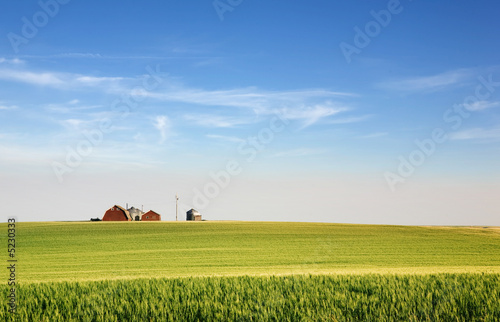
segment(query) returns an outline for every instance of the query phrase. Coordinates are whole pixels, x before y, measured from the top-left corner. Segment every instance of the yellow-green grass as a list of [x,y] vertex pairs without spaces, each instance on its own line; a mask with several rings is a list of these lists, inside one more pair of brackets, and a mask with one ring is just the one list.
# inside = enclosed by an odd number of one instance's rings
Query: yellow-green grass
[[[493,227],[430,227],[269,222],[208,222],[20,222],[16,224],[16,280],[21,284],[36,282],[70,281],[199,276],[318,274],[357,274],[380,273],[386,274],[469,273],[500,273],[500,229]],[[7,226],[4,222],[0,227],[3,232],[0,241],[7,250]],[[6,282],[8,272],[5,268],[2,273]]]
[[16,314],[12,314],[6,301],[0,304],[0,321],[205,321],[500,321],[500,274],[378,275],[362,275],[322,275],[203,277],[156,279],[139,279],[104,281],[33,283],[18,286]]

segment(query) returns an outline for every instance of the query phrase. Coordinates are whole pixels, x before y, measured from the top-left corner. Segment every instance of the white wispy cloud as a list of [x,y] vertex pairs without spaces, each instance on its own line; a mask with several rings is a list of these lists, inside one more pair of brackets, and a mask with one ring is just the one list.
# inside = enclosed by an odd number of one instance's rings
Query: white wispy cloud
[[108,83],[118,82],[124,80],[124,78],[120,77],[104,77],[84,76],[78,76],[74,79],[75,83],[93,87],[94,86],[98,86],[104,83]]
[[84,88],[93,87],[103,91],[120,88],[120,82],[128,79],[121,77],[98,77],[94,76],[68,73],[31,71],[27,70],[13,69],[5,68],[0,70],[0,80],[12,81],[32,85],[49,87],[64,90],[72,89],[71,90]]
[[207,114],[187,114],[182,117],[187,121],[197,125],[205,127],[224,128],[231,128],[240,125],[249,123],[249,121],[241,118],[222,116],[213,115]]
[[384,89],[402,91],[433,91],[462,85],[465,82],[478,73],[473,70],[464,68],[445,72],[433,75],[405,78],[378,83],[377,86]]
[[53,73],[49,72],[34,72],[18,70],[8,69],[0,69],[0,79],[20,82],[34,85],[49,86],[55,87],[62,86],[66,83],[60,74]]
[[[297,121],[301,123],[301,128],[306,128],[320,121],[352,109],[344,101],[357,95],[349,92],[339,92],[322,89],[310,89],[286,91],[267,91],[252,87],[224,90],[209,90],[190,88],[176,82],[174,78],[169,78],[164,81],[162,86],[156,90],[137,92],[137,97],[149,98],[162,102],[179,102],[195,105],[222,108],[237,108],[252,112],[254,116],[269,116],[275,114],[279,114],[288,119]],[[139,75],[131,78],[107,76],[98,76],[46,71],[32,71],[24,69],[0,68],[0,80],[54,88],[58,90],[75,90],[90,89],[101,92],[119,95],[130,91],[145,75]],[[187,114],[184,118],[201,126],[216,127],[232,127],[250,122],[249,120],[233,117]],[[68,105],[77,105],[79,100],[72,100]],[[343,120],[344,123],[354,120]]]
[[49,112],[62,113],[60,114],[79,113],[88,113],[88,111],[98,109],[104,107],[101,105],[80,105],[78,100],[73,100],[69,102],[62,104],[58,104],[54,103],[43,106],[44,109]]
[[483,101],[478,101],[471,104],[466,105],[465,107],[470,111],[479,111],[500,106],[500,102],[496,102],[481,100]]
[[311,106],[305,106],[293,108],[284,108],[279,111],[280,115],[285,118],[291,120],[301,120],[303,123],[301,128],[305,128],[317,122],[321,119],[331,116],[335,115],[341,112],[348,111],[349,108],[341,106],[337,106],[331,102],[327,102],[324,104],[318,104]]
[[156,117],[154,122],[153,124],[155,128],[159,131],[161,139],[160,138],[160,143],[164,143],[168,137],[168,133],[170,130],[171,124],[169,118],[166,116],[161,115]]
[[[274,92],[260,90],[254,87],[228,90],[216,90],[212,91],[197,89],[190,89],[182,87],[167,88],[162,92],[148,93],[149,96],[162,101],[170,101],[187,103],[207,106],[228,107],[250,110],[257,115],[264,115],[280,114],[287,118],[303,122],[302,128],[307,127],[315,123],[321,119],[331,116],[349,108],[333,104],[330,99],[336,97],[346,98],[355,96],[353,93],[336,92],[320,89]],[[218,117],[200,120],[199,125],[222,127],[230,127],[241,124],[241,120],[233,119],[226,119]]]
[[59,58],[76,59],[89,59],[112,60],[159,60],[177,58],[185,58],[183,57],[172,56],[158,55],[157,56],[151,55],[107,55],[96,53],[58,53],[60,54],[46,55],[22,55],[21,57],[28,59],[55,59]]
[[180,86],[163,89],[163,92],[153,92],[147,93],[144,95],[163,101],[170,101],[196,104],[210,106],[215,106],[234,107],[250,109],[259,114],[266,114],[273,113],[273,108],[277,109],[291,105],[303,104],[309,100],[327,99],[333,97],[351,97],[355,95],[351,93],[336,92],[319,89],[276,92],[272,92],[260,90],[254,87],[226,90],[207,90],[187,88]]
[[471,129],[455,132],[449,135],[452,140],[463,140],[484,139],[493,139],[495,140],[500,139],[500,128],[487,129],[481,128],[475,128]]
[[58,58],[102,58],[104,57],[100,54],[92,53],[59,53],[61,54],[54,55],[51,57]]
[[113,114],[109,111],[95,112],[86,112],[82,109],[82,113],[71,113],[74,111],[67,112],[63,110],[61,111],[56,108],[57,113],[47,114],[44,120],[52,124],[56,124],[63,128],[65,131],[59,133],[60,137],[64,137],[76,135],[81,135],[85,131],[93,131],[99,129],[103,122],[110,123],[109,128],[109,132],[126,131],[132,131],[136,129],[136,127],[112,118]]
[[[186,88],[177,86],[165,89],[161,92],[146,93],[147,96],[163,101],[169,101],[187,103],[208,106],[237,108],[251,110],[254,114],[264,116],[278,114],[285,118],[302,122],[302,128],[307,127],[323,119],[351,109],[343,103],[332,102],[332,98],[346,98],[355,97],[353,93],[336,92],[320,89],[276,92],[263,91],[253,87],[228,90],[216,90],[212,91]],[[210,117],[199,121],[200,125],[220,127],[230,127],[243,123],[237,119],[227,119],[219,117]],[[196,116],[193,121],[199,120]]]
[[16,105],[1,105],[0,103],[0,110],[11,110],[16,109],[19,107]]
[[70,130],[80,130],[82,129],[82,125],[87,124],[89,121],[81,119],[70,118],[72,119],[67,119],[59,121],[60,124],[64,127]]
[[351,117],[339,118],[332,119],[326,122],[326,123],[331,124],[345,124],[356,123],[364,121],[374,116],[372,115],[362,115],[360,116],[355,116]]
[[12,59],[8,59],[6,58],[0,57],[0,64],[8,64],[15,65],[24,64],[24,61],[17,58]]

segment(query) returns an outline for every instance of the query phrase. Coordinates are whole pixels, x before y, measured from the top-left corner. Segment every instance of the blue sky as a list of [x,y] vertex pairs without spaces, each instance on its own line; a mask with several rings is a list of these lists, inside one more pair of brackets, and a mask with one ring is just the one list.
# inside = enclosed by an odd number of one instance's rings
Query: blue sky
[[5,216],[16,215],[20,221],[47,220],[82,220],[102,216],[105,210],[115,204],[140,206],[160,212],[165,220],[175,220],[175,193],[180,195],[181,217],[193,206],[210,220],[282,220],[397,224],[500,225],[500,167],[500,70],[498,37],[500,4],[494,1],[316,1],[291,3],[284,1],[201,1],[189,4],[179,1],[110,1],[44,0],[27,2],[9,1],[0,10],[0,145],[0,186]]

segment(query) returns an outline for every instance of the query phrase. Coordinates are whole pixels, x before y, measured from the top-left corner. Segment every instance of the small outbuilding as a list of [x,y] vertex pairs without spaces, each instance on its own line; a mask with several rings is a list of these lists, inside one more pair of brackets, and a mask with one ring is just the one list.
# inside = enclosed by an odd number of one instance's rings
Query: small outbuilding
[[189,221],[201,221],[202,219],[201,214],[197,211],[194,209],[190,209],[186,214],[186,220]]
[[161,221],[161,215],[151,210],[142,215],[142,221]]
[[107,210],[104,215],[102,219],[102,221],[131,221],[132,219],[128,211],[122,207],[117,205],[114,205],[114,206]]

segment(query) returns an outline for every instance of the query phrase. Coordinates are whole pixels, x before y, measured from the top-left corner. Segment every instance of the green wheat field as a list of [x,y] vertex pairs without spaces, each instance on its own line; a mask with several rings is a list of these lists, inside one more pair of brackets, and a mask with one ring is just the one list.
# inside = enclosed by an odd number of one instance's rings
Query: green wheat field
[[[250,222],[63,222],[26,223],[16,223],[16,314],[10,314],[7,297],[10,289],[7,285],[9,270],[2,269],[2,289],[4,301],[0,307],[0,320],[25,321],[304,321],[437,321],[500,321],[500,227],[429,227],[300,223]],[[1,233],[1,242],[7,250],[7,234]],[[7,232],[7,224],[2,223],[0,229]],[[7,251],[4,262],[7,268]]]

